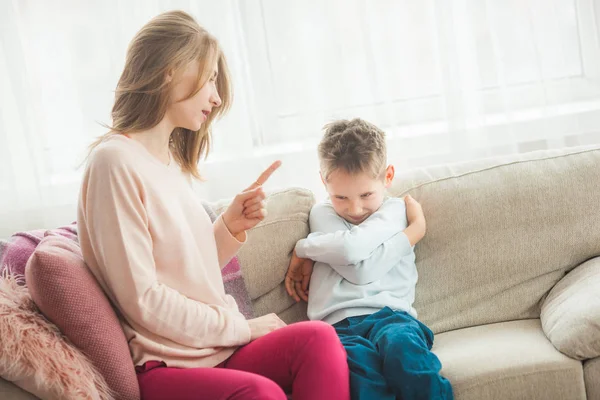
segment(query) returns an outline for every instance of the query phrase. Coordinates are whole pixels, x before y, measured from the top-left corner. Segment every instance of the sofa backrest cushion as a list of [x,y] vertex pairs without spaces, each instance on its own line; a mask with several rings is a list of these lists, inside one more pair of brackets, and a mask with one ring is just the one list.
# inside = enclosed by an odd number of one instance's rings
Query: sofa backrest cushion
[[421,203],[427,220],[427,235],[415,248],[419,280],[417,285],[415,307],[421,320],[437,332],[490,323],[539,317],[541,301],[553,286],[569,271],[583,262],[600,254],[600,148],[573,148],[564,150],[545,151],[445,166],[427,168],[397,175],[391,194],[397,196],[410,194]]
[[[307,319],[305,305],[295,303],[285,290],[284,279],[292,252],[297,241],[307,236],[309,232],[308,218],[310,210],[315,202],[314,195],[307,189],[291,188],[269,194],[266,199],[268,216],[262,222],[249,231],[247,242],[238,253],[241,268],[253,305],[254,311],[257,316],[273,313],[277,313],[288,323]],[[229,203],[228,199],[211,205],[219,213],[223,212]]]

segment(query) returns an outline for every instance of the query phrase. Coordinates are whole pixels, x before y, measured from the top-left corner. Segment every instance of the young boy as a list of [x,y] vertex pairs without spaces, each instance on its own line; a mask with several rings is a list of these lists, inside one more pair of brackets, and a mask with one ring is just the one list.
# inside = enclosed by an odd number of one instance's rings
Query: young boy
[[417,276],[413,247],[425,235],[426,225],[424,215],[418,202],[408,195],[405,199],[386,198],[386,189],[391,185],[394,175],[394,167],[386,164],[385,134],[375,126],[360,119],[337,121],[326,126],[324,136],[319,146],[319,153],[321,177],[329,195],[329,201],[313,206],[310,215],[310,236],[297,242],[286,280],[287,291],[299,301],[298,294],[306,300],[309,275],[313,264],[308,301],[308,317],[312,320],[323,320],[334,326],[347,352],[350,374],[352,399],[453,399],[450,382],[439,374],[441,363],[431,351],[433,340],[433,332],[416,319],[417,314],[413,306]]

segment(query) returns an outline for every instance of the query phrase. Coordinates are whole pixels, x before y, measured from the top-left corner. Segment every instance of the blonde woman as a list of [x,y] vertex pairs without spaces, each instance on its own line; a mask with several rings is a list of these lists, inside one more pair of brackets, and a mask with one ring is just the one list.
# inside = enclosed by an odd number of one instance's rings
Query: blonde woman
[[199,178],[198,159],[209,152],[211,121],[228,111],[231,101],[230,82],[225,58],[216,40],[184,12],[175,11],[159,15],[146,24],[135,36],[128,49],[125,67],[117,86],[110,131],[92,146],[81,189],[78,213],[80,241],[85,260],[121,316],[136,369],[143,399],[286,399],[284,392],[292,393],[294,399],[349,399],[348,370],[345,353],[333,328],[322,322],[305,322],[287,326],[274,314],[248,320],[243,317],[232,297],[225,294],[220,271],[246,241],[246,231],[265,218],[263,184],[280,163],[274,163],[247,190],[236,196],[231,205],[213,225],[190,186],[190,177]]

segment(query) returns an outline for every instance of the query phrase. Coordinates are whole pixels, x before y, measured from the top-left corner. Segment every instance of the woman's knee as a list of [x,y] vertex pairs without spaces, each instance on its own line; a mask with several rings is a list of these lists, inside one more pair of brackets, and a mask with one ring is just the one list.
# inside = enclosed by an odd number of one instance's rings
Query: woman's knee
[[234,400],[284,400],[287,398],[283,390],[274,381],[259,375],[255,375],[250,379],[245,380],[238,388],[233,396],[229,397],[230,399]]
[[304,321],[289,325],[295,327],[299,331],[303,331],[303,333],[321,337],[325,338],[329,338],[338,337],[333,326],[322,321]]
[[309,338],[316,342],[323,343],[341,343],[339,338],[335,330],[331,325],[321,321],[308,321],[304,322],[298,323],[298,328],[302,331],[301,334],[307,338]]
[[321,321],[309,321],[300,323],[298,328],[300,328],[298,333],[305,339],[305,344],[304,344],[313,356],[326,358],[333,361],[336,357],[345,362],[346,357],[346,353],[342,344],[335,330],[331,325]]

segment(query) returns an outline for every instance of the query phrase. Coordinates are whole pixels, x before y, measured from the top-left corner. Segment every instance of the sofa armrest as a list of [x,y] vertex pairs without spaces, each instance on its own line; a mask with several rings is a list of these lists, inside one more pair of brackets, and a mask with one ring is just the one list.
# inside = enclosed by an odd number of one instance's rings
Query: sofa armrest
[[585,262],[574,269],[561,279],[548,294],[541,307],[541,323],[546,336],[558,350],[570,357],[579,360],[591,359],[600,356],[600,257],[596,257]]

